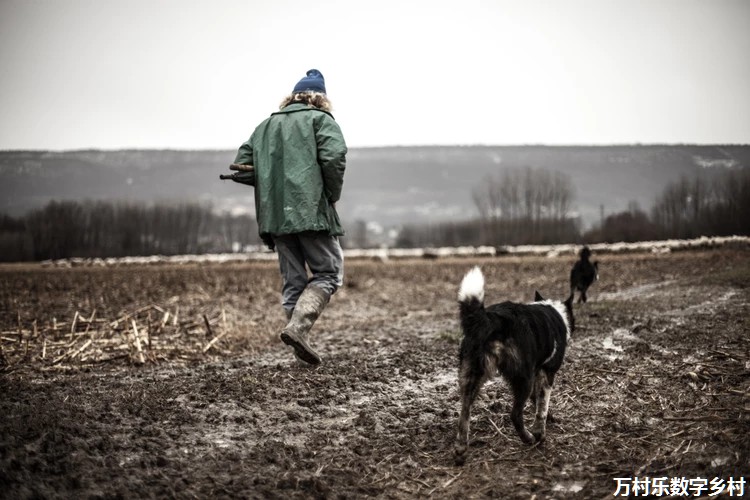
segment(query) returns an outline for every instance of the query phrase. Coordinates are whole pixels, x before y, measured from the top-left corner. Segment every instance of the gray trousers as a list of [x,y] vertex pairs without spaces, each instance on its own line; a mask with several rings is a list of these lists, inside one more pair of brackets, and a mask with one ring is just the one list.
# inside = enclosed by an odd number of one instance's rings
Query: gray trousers
[[[278,256],[280,269],[283,282],[282,289],[282,307],[289,313],[295,306],[299,297],[308,285],[318,286],[331,296],[343,283],[344,264],[342,250],[337,237],[318,232],[305,232],[291,235],[274,236],[273,238]],[[307,267],[312,276],[308,277]]]

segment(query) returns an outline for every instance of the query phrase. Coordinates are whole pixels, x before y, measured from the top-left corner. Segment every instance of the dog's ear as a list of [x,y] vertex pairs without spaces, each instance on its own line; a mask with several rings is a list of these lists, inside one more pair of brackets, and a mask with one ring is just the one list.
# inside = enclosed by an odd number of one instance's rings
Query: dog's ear
[[539,301],[543,301],[544,299],[541,294],[537,291],[535,291],[534,300],[534,301],[539,302]]

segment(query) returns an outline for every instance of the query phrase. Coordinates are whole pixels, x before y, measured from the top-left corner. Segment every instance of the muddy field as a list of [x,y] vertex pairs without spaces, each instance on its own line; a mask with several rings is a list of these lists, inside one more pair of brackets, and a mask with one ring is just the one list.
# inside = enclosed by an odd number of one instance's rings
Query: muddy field
[[276,337],[284,322],[278,302],[279,277],[275,263],[57,268],[9,265],[0,268],[0,415],[0,498],[345,498],[374,497],[613,498],[616,477],[750,478],[750,251],[744,248],[667,254],[599,255],[601,279],[590,291],[590,303],[575,308],[577,329],[550,399],[555,418],[544,444],[529,448],[516,437],[509,420],[510,398],[504,381],[487,384],[472,413],[469,454],[465,466],[454,466],[452,447],[458,411],[456,363],[459,335],[455,297],[462,274],[479,263],[487,278],[487,301],[530,301],[535,290],[563,299],[573,256],[395,261],[388,262],[348,261],[346,282],[316,326],[313,341],[325,361],[315,370],[299,364]]

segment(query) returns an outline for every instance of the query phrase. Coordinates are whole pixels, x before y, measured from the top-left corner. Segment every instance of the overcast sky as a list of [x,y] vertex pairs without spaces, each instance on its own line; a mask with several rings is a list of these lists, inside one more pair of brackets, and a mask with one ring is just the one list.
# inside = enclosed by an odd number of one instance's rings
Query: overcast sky
[[314,67],[323,72],[336,117],[350,147],[392,145],[475,144],[750,143],[750,0],[562,0],[358,1],[241,0],[0,0],[0,149],[158,148],[235,149],[261,120],[273,112],[307,70]]

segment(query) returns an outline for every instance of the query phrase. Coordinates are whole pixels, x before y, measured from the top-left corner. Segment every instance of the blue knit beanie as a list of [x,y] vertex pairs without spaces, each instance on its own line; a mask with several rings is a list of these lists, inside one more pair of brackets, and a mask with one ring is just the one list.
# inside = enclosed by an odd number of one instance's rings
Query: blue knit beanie
[[311,92],[317,92],[326,94],[325,82],[322,74],[316,69],[307,70],[306,76],[299,81],[295,86],[292,93]]

